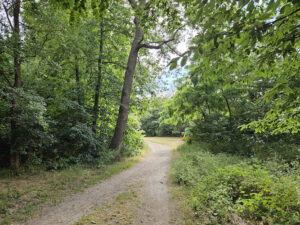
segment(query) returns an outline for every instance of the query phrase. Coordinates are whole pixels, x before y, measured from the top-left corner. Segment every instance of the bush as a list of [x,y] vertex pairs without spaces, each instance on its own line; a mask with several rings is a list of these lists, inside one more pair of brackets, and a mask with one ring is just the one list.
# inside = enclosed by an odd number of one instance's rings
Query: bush
[[298,176],[300,169],[299,164],[294,163],[293,168],[289,169],[290,167],[282,161],[270,161],[266,163],[255,158],[245,158],[224,153],[220,154],[213,154],[208,151],[212,146],[203,144],[183,145],[179,150],[182,156],[174,165],[174,177],[176,182],[186,186],[189,194],[188,201],[195,211],[201,224],[223,224],[232,223],[233,215],[237,215],[250,223],[254,222],[262,222],[265,224],[297,224],[300,222],[299,217],[300,208],[299,203],[299,193],[300,181]]

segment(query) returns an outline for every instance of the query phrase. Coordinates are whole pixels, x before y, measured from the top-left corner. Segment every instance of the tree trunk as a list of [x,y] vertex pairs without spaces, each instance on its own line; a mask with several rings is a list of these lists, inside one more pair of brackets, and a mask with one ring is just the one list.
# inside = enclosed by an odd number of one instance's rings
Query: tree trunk
[[102,82],[102,67],[103,49],[104,35],[103,22],[103,18],[100,25],[100,35],[99,48],[98,67],[98,71],[97,82],[95,88],[94,104],[93,111],[93,121],[92,128],[94,133],[96,133],[97,127],[97,123],[99,111],[99,103],[100,89]]
[[75,72],[76,80],[77,92],[78,104],[80,105],[82,104],[81,97],[82,97],[81,94],[80,79],[80,74],[78,61],[78,57],[76,54],[75,59]]
[[224,99],[225,100],[229,115],[229,122],[231,126],[232,123],[232,114],[228,99],[226,97],[224,94],[223,89],[222,91],[222,95]]
[[[20,50],[20,40],[20,22],[19,18],[20,14],[20,7],[21,3],[20,0],[16,0],[14,4],[13,5],[13,17],[14,21],[13,34],[14,47],[13,51],[14,61],[14,77],[15,75],[14,88],[15,90],[21,87],[21,73]],[[17,113],[17,108],[18,100],[17,93],[13,92],[12,95],[13,93],[11,104],[11,129],[10,152],[10,163],[11,169],[16,170],[18,170],[20,165],[20,155],[18,151],[18,141],[17,143],[18,136]]]
[[125,131],[127,123],[128,117],[130,100],[130,96],[132,88],[133,79],[138,57],[139,45],[143,38],[142,30],[139,26],[139,19],[135,16],[134,21],[136,27],[134,39],[132,43],[125,74],[121,99],[121,104],[119,108],[119,113],[113,137],[110,144],[110,149],[113,149],[117,151],[117,157],[119,157],[122,146]]

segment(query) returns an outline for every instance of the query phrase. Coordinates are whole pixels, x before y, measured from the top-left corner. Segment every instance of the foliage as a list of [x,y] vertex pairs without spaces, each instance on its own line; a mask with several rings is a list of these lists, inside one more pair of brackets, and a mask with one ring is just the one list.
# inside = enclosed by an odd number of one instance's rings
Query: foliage
[[127,125],[128,127],[125,134],[123,147],[122,152],[123,155],[126,156],[135,156],[139,154],[140,152],[140,150],[143,145],[142,133],[140,129],[140,124],[136,116],[132,114],[130,114],[128,119],[128,123]]
[[299,127],[299,84],[299,31],[297,27],[299,23],[300,3],[296,1],[279,0],[275,1],[219,1],[192,1],[179,0],[185,7],[185,15],[188,19],[188,23],[198,32],[190,45],[191,79],[196,82],[200,75],[203,79],[222,79],[222,87],[235,87],[237,83],[244,86],[248,86],[248,91],[257,81],[264,80],[270,85],[265,89],[257,99],[252,99],[251,103],[259,105],[264,103],[268,105],[267,111],[263,112],[258,118],[252,118],[241,125],[243,129],[250,128],[259,133],[270,133],[276,135],[282,133],[299,133]]
[[[188,202],[194,209],[201,224],[219,224],[236,223],[236,215],[240,216],[244,221],[251,224],[254,222],[261,222],[268,224],[295,224],[299,223],[299,177],[296,176],[299,171],[299,163],[295,161],[292,169],[286,169],[291,167],[283,161],[270,161],[266,162],[255,158],[249,159],[227,154],[214,154],[210,152],[213,147],[206,144],[197,144],[191,145],[185,145],[179,148],[181,157],[174,165],[175,174],[174,175],[175,181],[185,186],[188,191]],[[276,169],[273,167],[276,163]]]
[[141,118],[141,127],[147,136],[153,137],[156,136],[181,136],[184,129],[184,125],[182,124],[176,124],[176,125],[168,122],[169,118],[169,115],[167,111],[167,99],[156,97],[158,98],[153,98],[151,99],[151,103],[148,109]]
[[[131,34],[133,30],[130,19],[133,13],[123,1],[22,1],[21,6],[22,30],[20,47],[22,82],[22,88],[17,89],[13,87],[14,63],[13,53],[16,45],[12,35],[13,31],[7,18],[1,14],[0,19],[1,25],[0,44],[1,48],[0,55],[0,96],[0,135],[1,156],[0,163],[1,167],[8,168],[11,148],[10,144],[12,133],[10,128],[13,115],[11,114],[13,97],[17,94],[16,114],[17,126],[17,152],[20,157],[20,162],[23,167],[29,168],[37,166],[48,169],[62,169],[74,164],[85,164],[102,166],[110,162],[114,157],[114,153],[109,150],[108,146],[114,130],[118,110],[124,71],[131,44]],[[149,53],[144,51],[140,53],[141,58],[135,75],[136,79],[133,84],[132,99],[134,103],[131,109],[131,114],[139,114],[143,109],[144,102],[143,98],[152,88],[156,73],[152,73],[152,66],[145,58]],[[123,147],[126,155],[136,155],[141,147],[141,140],[142,136],[136,119],[131,119],[127,128],[125,140]],[[102,71],[99,92],[96,129],[92,126],[95,110],[94,103],[100,65]],[[99,54],[100,27],[104,30],[103,38],[104,48]],[[0,10],[5,15],[4,8],[5,4],[12,10],[8,2],[0,6]],[[102,64],[97,64],[101,56]]]

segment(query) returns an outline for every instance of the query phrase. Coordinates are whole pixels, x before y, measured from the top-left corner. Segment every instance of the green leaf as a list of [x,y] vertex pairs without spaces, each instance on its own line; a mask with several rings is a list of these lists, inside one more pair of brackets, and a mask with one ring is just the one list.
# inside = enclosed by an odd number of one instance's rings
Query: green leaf
[[189,57],[185,56],[181,59],[181,67],[185,66],[188,58]]
[[174,70],[177,66],[177,61],[175,61],[171,63],[169,68],[170,70]]

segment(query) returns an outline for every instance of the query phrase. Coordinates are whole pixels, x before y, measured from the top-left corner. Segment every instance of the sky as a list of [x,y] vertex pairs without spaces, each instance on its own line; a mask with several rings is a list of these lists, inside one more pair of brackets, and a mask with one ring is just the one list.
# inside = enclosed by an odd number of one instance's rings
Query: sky
[[[161,87],[165,87],[160,91],[159,95],[169,97],[173,95],[176,91],[176,81],[177,79],[182,77],[188,73],[188,69],[184,68],[186,67],[181,68],[179,65],[176,69],[170,71],[168,65],[171,59],[179,56],[174,53],[169,53],[170,59],[161,59],[162,66],[165,69],[161,71],[161,79],[159,82],[161,83]],[[192,38],[196,36],[196,31],[191,30],[191,28],[187,27],[181,32],[180,33],[180,39],[179,43],[175,46],[176,51],[179,53],[183,53],[187,51],[189,47],[189,43]],[[150,50],[151,54],[155,57],[161,57],[159,54],[158,50]],[[179,64],[180,66],[180,61],[178,61],[178,66]]]

